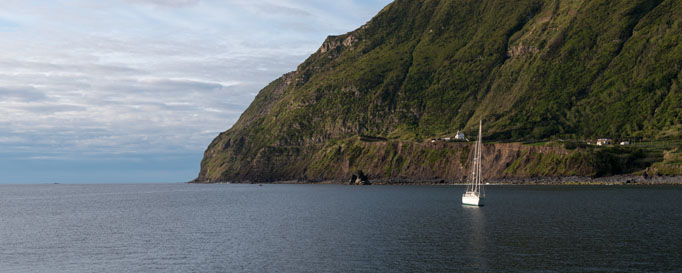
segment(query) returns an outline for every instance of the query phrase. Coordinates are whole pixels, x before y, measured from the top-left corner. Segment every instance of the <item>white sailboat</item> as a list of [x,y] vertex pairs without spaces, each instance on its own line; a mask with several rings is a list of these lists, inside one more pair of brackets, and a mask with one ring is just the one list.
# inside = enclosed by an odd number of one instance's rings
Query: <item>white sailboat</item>
[[475,146],[473,163],[472,168],[472,174],[470,178],[470,183],[467,187],[466,192],[462,196],[462,201],[463,205],[482,206],[485,195],[481,181],[481,157],[482,121],[479,121],[479,126],[478,139]]

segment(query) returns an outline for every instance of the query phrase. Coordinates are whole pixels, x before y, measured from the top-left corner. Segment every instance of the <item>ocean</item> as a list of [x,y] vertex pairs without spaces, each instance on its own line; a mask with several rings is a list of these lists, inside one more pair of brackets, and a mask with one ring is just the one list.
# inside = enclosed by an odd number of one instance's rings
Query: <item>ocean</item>
[[466,207],[461,205],[462,186],[246,185],[146,184],[60,185],[0,185],[0,272],[470,272],[474,271],[503,272],[670,271],[682,271],[682,186],[488,186],[486,204],[482,207]]

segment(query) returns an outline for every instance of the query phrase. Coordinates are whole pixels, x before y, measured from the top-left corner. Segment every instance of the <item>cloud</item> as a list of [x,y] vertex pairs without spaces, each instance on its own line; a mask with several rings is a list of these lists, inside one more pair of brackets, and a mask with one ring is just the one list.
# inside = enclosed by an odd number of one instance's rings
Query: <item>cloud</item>
[[[123,160],[162,161],[165,156],[181,155],[191,171],[175,181],[185,181],[195,177],[203,150],[218,133],[231,127],[261,89],[284,73],[294,70],[308,56],[317,50],[327,35],[346,32],[364,23],[374,10],[379,11],[385,4],[375,2],[291,0],[240,0],[218,1],[178,0],[134,0],[112,1],[78,0],[63,2],[39,2],[28,0],[4,2],[0,14],[0,31],[11,28],[0,36],[0,160],[19,159],[31,162],[38,160],[92,160],[117,157]],[[2,171],[0,175],[0,184],[9,173]],[[366,16],[357,15],[360,10],[369,10]]]
[[39,113],[42,115],[48,114],[52,114],[64,112],[83,112],[87,110],[87,108],[82,106],[74,105],[68,105],[61,104],[57,105],[37,105],[21,107],[26,111],[32,113]]
[[126,0],[126,2],[136,4],[146,4],[158,6],[169,7],[175,7],[173,8],[187,6],[196,5],[201,1],[199,0]]
[[306,10],[300,8],[290,7],[282,5],[271,3],[261,3],[257,5],[259,9],[266,14],[270,14],[281,15],[292,17],[315,17],[312,13]]
[[0,99],[5,100],[35,101],[41,101],[46,99],[47,97],[44,92],[42,92],[31,86],[0,86]]
[[25,142],[26,140],[26,139],[16,136],[0,136],[0,144],[11,143],[18,143]]
[[[142,79],[141,83],[148,85],[149,89],[153,89],[155,91],[160,91],[164,92],[168,91],[172,92],[177,91],[184,92],[197,91],[202,92],[206,91],[208,92],[221,89],[224,87],[221,83],[209,82],[198,80],[172,79]],[[227,83],[226,85],[233,85],[238,83],[231,84]]]

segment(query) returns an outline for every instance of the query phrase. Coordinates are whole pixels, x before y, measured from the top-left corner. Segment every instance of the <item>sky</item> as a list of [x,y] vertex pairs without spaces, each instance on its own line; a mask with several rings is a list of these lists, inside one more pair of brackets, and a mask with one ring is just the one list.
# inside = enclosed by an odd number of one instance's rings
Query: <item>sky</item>
[[261,88],[296,67],[319,48],[326,36],[342,34],[360,27],[391,1],[386,0],[18,0],[1,0],[0,5],[0,184],[40,183],[101,183],[184,182],[196,178],[203,152],[213,138],[233,125]]

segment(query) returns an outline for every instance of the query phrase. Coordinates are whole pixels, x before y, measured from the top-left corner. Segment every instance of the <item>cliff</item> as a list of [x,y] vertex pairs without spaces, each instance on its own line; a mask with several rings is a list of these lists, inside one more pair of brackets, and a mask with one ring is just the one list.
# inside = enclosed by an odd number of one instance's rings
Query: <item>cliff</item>
[[[603,137],[638,137],[642,139],[679,138],[682,133],[682,93],[680,89],[682,56],[682,0],[591,1],[527,0],[514,1],[488,0],[399,0],[390,4],[364,26],[347,34],[328,37],[321,47],[294,71],[274,81],[262,90],[234,126],[217,137],[206,150],[197,181],[207,182],[245,180],[255,181],[340,179],[360,168],[372,177],[396,177],[413,178],[436,177],[457,179],[466,176],[464,165],[469,156],[467,144],[429,144],[426,139],[451,135],[459,129],[473,133],[479,119],[484,121],[484,139],[511,141],[553,139],[581,139]],[[513,144],[486,145],[490,159],[491,177],[518,177],[540,175],[599,175],[630,171],[630,166],[622,168],[596,160],[605,153],[581,148],[573,150],[563,148]],[[532,169],[541,161],[544,167]]]

